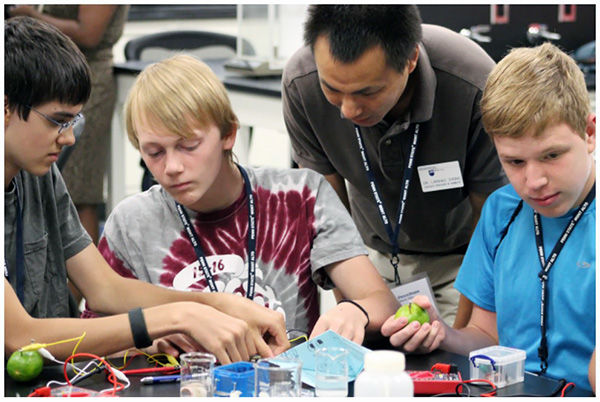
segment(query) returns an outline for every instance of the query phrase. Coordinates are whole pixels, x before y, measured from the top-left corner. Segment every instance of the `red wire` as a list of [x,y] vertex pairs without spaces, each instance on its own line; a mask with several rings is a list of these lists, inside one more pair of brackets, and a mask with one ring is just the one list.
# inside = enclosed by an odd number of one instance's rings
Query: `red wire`
[[68,357],[65,361],[63,365],[63,371],[66,381],[68,385],[72,386],[67,374],[67,363],[76,357],[89,357],[98,360],[104,364],[105,368],[109,374],[107,378],[114,386],[113,388],[112,395],[115,396],[117,391],[124,389],[124,385],[118,382],[115,374],[112,368],[105,360],[98,356],[94,354],[88,353],[77,353]]
[[485,397],[491,397],[495,395],[497,389],[496,385],[492,382],[486,379],[473,379],[469,380],[463,380],[463,383],[468,383],[483,382],[487,383],[492,387],[491,391],[487,393],[481,394],[478,396]]
[[562,388],[561,397],[565,397],[567,391],[576,386],[575,385],[575,384],[571,382],[569,382]]

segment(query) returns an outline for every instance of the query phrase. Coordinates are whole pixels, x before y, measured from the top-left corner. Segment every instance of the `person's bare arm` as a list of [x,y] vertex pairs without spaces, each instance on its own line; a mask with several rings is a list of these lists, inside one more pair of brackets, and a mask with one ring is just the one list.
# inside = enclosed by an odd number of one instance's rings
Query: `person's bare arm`
[[342,176],[337,173],[328,175],[324,175],[325,179],[329,182],[336,192],[346,209],[350,212],[350,207],[348,194],[346,186],[345,180]]
[[[343,298],[353,300],[366,310],[369,316],[369,324],[366,331],[373,333],[378,332],[381,326],[390,314],[393,314],[399,305],[396,299],[385,284],[367,256],[361,255],[331,265],[326,268],[328,274]],[[360,309],[351,303],[340,303],[321,316],[314,327],[311,338],[330,329],[360,344],[364,340],[365,333],[366,316]]]
[[471,234],[474,230],[479,220],[484,203],[488,196],[488,194],[474,193],[473,192],[469,194],[469,198],[472,208],[473,215],[472,216],[472,227]]
[[[50,343],[86,334],[78,348],[79,352],[90,352],[101,356],[120,351],[135,346],[127,313],[106,317],[89,319],[67,318],[32,318],[23,308],[10,284],[5,278],[4,286],[5,353],[7,357],[14,351],[33,342],[38,343]],[[253,335],[245,322],[222,313],[211,307],[191,302],[179,302],[144,309],[143,313],[150,338],[154,339],[171,334],[182,333],[198,342],[205,349],[216,356],[221,363],[226,364],[233,361],[246,360],[252,355],[257,352]],[[66,343],[46,348],[57,358],[63,360],[71,355],[75,343]],[[266,348],[267,356],[272,355]]]
[[595,347],[589,363],[588,372],[588,377],[592,390],[595,396],[596,373],[595,366],[596,354],[596,350]]
[[455,318],[454,325],[453,323],[453,328],[459,329],[466,326],[470,319],[473,307],[473,303],[467,298],[464,295],[460,294],[459,299],[457,311]]
[[[473,310],[473,303],[467,298],[461,294],[460,296],[454,323],[452,327],[457,329],[465,327],[469,321]],[[472,224],[471,233],[474,231],[479,219],[484,203],[488,196],[487,194],[474,193],[470,193],[469,198],[472,208],[473,215],[472,216]]]
[[183,301],[191,301],[212,307],[223,313],[242,320],[247,323],[255,341],[258,352],[262,355],[268,354],[263,338],[267,339],[274,353],[278,353],[286,349],[289,345],[287,339],[284,318],[280,313],[259,305],[248,299],[237,295],[222,293],[188,292],[182,292],[164,288],[136,279],[125,278],[116,273],[108,264],[94,245],[90,245],[67,261],[67,269],[69,278],[77,287],[86,299],[90,310],[106,315],[123,313],[137,307],[150,307],[162,304]]
[[58,18],[45,14],[41,13],[32,6],[26,5],[18,5],[10,8],[9,13],[11,16],[24,15],[32,17],[52,24],[69,37],[79,46],[85,48],[92,48],[98,45],[118,5],[105,4],[107,5],[79,5],[77,20]]
[[496,345],[499,343],[496,320],[496,313],[484,309],[474,304],[471,318],[466,327],[459,329],[449,328],[445,339],[442,343],[440,347],[444,350],[464,355],[468,355],[471,351],[492,345]]
[[[350,213],[350,207],[348,194],[345,181],[343,177],[337,173],[328,175],[324,175],[325,178],[330,184],[334,189],[336,193],[349,213]],[[334,287],[333,291],[334,297],[338,303],[343,297],[338,289]]]

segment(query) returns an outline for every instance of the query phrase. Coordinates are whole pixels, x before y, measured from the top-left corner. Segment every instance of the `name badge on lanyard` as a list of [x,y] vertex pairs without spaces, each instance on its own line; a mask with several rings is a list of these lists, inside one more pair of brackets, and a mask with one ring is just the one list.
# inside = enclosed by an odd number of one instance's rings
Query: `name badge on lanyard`
[[547,292],[547,283],[550,271],[553,265],[563,248],[566,242],[587,209],[595,198],[595,182],[594,184],[575,214],[565,228],[551,252],[550,256],[546,259],[545,254],[541,219],[538,212],[534,210],[533,218],[534,224],[534,232],[537,250],[541,269],[538,275],[541,282],[540,315],[540,329],[541,333],[540,344],[538,348],[538,356],[540,359],[540,373],[545,373],[548,367],[548,352],[546,330],[547,332],[547,306],[546,302]]
[[433,164],[420,166],[417,168],[422,189],[424,193],[464,187],[464,185],[459,163],[458,161]]
[[399,255],[398,237],[406,206],[406,201],[412,175],[417,147],[420,126],[417,122],[415,125],[410,152],[406,167],[404,170],[403,179],[401,184],[398,211],[398,217],[395,229],[393,227],[385,211],[382,198],[370,163],[367,154],[359,125],[354,126],[357,141],[363,164],[376,205],[382,222],[385,228],[392,247],[390,262],[394,270],[394,278],[396,283],[400,284],[400,278],[398,273]]
[[[236,164],[244,180],[244,189],[248,202],[248,226],[247,244],[248,266],[248,283],[246,291],[246,297],[253,300],[255,292],[256,262],[256,241],[257,237],[256,228],[256,216],[254,195],[253,195],[250,181],[246,171],[241,166]],[[209,264],[200,244],[197,234],[187,213],[182,205],[176,202],[176,209],[196,254],[200,268],[207,282],[209,288],[211,292],[219,292],[212,274]]]
[[[18,184],[14,182],[15,190],[16,222],[16,256],[15,260],[16,282],[16,293],[19,300],[24,306],[24,288],[25,276],[24,251],[23,228],[23,219]],[[10,280],[6,259],[4,262],[4,275],[7,280]]]

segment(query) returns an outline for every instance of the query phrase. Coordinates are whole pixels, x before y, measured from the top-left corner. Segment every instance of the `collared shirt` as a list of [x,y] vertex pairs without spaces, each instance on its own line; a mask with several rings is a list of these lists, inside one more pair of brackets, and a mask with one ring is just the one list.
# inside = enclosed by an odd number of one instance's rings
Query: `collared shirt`
[[67,285],[66,260],[77,254],[91,243],[91,239],[81,224],[74,206],[58,169],[53,165],[50,171],[44,176],[38,177],[22,171],[14,178],[8,191],[5,191],[4,252],[10,285],[16,290],[16,192],[14,186],[19,186],[20,203],[23,219],[24,266],[25,271],[24,294],[24,308],[31,316],[39,318],[52,317],[69,317],[69,292]]
[[[423,41],[420,45],[420,55],[415,71],[416,85],[412,103],[408,111],[391,125],[383,121],[372,127],[362,128],[365,147],[373,168],[387,214],[392,221],[396,220],[399,189],[410,148],[414,123],[420,123],[420,134],[415,167],[458,160],[465,187],[424,193],[415,172],[409,191],[405,215],[398,239],[400,249],[405,252],[448,253],[464,247],[468,242],[472,225],[472,209],[468,197],[470,193],[488,194],[505,183],[506,179],[489,136],[483,130],[479,107],[479,103],[487,75],[494,65],[493,60],[478,46],[468,39],[445,28],[423,24]],[[340,118],[339,109],[328,102],[320,88],[316,66],[310,49],[304,46],[290,60],[283,74],[283,106],[285,123],[292,142],[294,159],[302,166],[311,168],[322,174],[338,173],[347,180],[352,215],[366,244],[382,252],[390,252],[392,248],[376,208],[354,136],[353,122]]]

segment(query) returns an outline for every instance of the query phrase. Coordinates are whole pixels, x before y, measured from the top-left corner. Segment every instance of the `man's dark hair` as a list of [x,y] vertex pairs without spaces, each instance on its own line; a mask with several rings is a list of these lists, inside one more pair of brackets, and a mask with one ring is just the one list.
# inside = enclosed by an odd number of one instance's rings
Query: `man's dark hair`
[[5,70],[4,75],[5,95],[11,110],[15,110],[22,119],[27,120],[30,111],[27,106],[34,107],[49,102],[57,101],[69,105],[77,105],[85,103],[89,98],[91,90],[91,73],[84,56],[72,40],[50,24],[28,17],[15,17],[5,21]]
[[316,41],[320,36],[324,35],[328,37],[332,56],[337,60],[344,63],[350,63],[355,61],[367,50],[376,45],[381,45],[386,55],[388,65],[399,71],[403,70],[417,45],[422,37],[421,18],[417,7],[413,5],[314,5],[309,7],[307,20],[304,27],[304,42],[313,49]]

